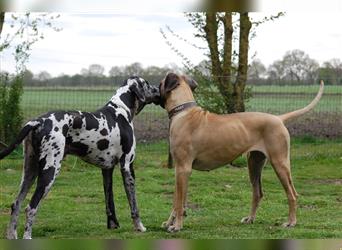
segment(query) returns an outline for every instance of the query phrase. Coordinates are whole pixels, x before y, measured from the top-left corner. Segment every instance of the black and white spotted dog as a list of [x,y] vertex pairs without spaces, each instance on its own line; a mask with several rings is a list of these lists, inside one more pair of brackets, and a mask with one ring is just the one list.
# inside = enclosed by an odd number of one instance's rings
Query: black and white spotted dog
[[27,123],[23,128],[14,143],[0,153],[0,160],[11,153],[24,139],[24,166],[22,180],[19,193],[12,206],[11,218],[7,233],[9,239],[18,238],[16,230],[20,207],[34,181],[38,177],[36,189],[26,209],[26,221],[24,239],[31,239],[32,225],[41,199],[47,195],[60,171],[63,158],[68,154],[77,155],[85,161],[94,164],[102,169],[106,205],[107,221],[107,227],[111,229],[118,228],[119,224],[115,212],[112,187],[112,177],[114,167],[119,161],[125,189],[131,210],[131,214],[135,230],[146,231],[140,219],[135,194],[133,162],[135,155],[135,140],[132,121],[134,115],[139,113],[146,104],[153,103],[157,104],[159,97],[159,89],[151,85],[142,78],[133,77],[125,81],[108,103],[102,108],[92,113],[76,111],[62,111],[50,112]]

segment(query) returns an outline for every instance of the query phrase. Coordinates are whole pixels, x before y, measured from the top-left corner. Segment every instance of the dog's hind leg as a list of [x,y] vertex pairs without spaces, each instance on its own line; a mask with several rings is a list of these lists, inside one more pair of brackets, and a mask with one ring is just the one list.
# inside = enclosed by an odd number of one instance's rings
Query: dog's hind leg
[[250,214],[249,216],[242,219],[240,223],[250,224],[254,222],[256,215],[256,213],[259,203],[263,196],[261,180],[261,175],[263,167],[266,161],[266,156],[261,152],[257,151],[253,151],[248,154],[248,162],[249,176],[251,184],[252,184],[253,192],[252,202]]
[[116,217],[114,201],[113,196],[113,189],[112,185],[113,181],[113,173],[114,167],[110,169],[102,169],[103,182],[105,197],[106,206],[107,222],[107,228],[110,229],[116,229],[120,227],[118,221]]
[[146,229],[141,221],[139,214],[136,198],[135,191],[135,176],[133,166],[133,162],[129,162],[131,161],[131,157],[127,155],[123,155],[120,161],[121,167],[121,172],[124,186],[128,201],[130,206],[131,212],[131,218],[133,219],[133,223],[135,230],[142,232],[146,232]]
[[7,239],[17,239],[17,224],[20,211],[21,205],[27,194],[29,190],[33,184],[38,174],[38,162],[37,155],[34,151],[32,145],[31,136],[30,134],[24,142],[24,153],[25,155],[22,179],[19,192],[16,198],[11,207],[11,217],[9,225],[7,231]]
[[297,193],[294,187],[291,175],[289,159],[284,160],[272,159],[271,158],[271,163],[284,189],[286,193],[288,199],[289,211],[288,222],[284,223],[283,226],[286,227],[292,227],[296,225],[296,202],[298,194]]
[[[64,154],[65,141],[64,137],[61,139],[47,143],[41,147],[40,152],[49,152],[44,155],[40,155],[39,162],[39,168],[37,184],[35,191],[31,199],[29,204],[26,209],[26,222],[24,234],[23,239],[31,239],[32,231],[32,226],[40,203],[43,198],[47,195],[51,188],[54,182],[56,177],[59,173]],[[53,144],[54,150],[51,150],[51,145]]]

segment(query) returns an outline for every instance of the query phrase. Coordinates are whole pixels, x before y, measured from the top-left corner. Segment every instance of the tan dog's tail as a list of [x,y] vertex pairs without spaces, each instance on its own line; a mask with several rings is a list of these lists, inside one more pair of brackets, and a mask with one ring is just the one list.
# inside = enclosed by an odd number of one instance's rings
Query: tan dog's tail
[[320,87],[319,91],[314,99],[310,104],[303,108],[298,110],[281,115],[279,117],[284,123],[288,121],[298,117],[308,112],[315,107],[321,98],[324,88],[324,83],[322,79],[320,82]]

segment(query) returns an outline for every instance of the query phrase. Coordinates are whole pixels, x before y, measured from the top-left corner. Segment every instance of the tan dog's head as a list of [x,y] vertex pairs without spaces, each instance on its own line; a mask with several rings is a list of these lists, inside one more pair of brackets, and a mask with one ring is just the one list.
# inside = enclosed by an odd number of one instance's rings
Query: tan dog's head
[[168,73],[164,79],[161,82],[159,86],[160,94],[160,105],[164,108],[169,109],[173,107],[181,104],[185,102],[193,101],[194,99],[192,92],[195,90],[198,85],[196,81],[184,75],[180,76],[176,74],[172,73]]

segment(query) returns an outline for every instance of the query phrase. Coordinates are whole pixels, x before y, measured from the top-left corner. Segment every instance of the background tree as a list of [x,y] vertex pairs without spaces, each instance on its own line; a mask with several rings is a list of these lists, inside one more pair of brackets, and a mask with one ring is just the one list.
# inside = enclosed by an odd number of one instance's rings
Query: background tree
[[91,64],[88,69],[88,72],[89,76],[93,76],[100,77],[104,76],[104,72],[105,70],[103,66],[98,64]]
[[[0,95],[1,99],[0,104],[0,138],[1,144],[8,143],[12,141],[20,129],[23,121],[22,112],[20,105],[20,102],[23,91],[23,78],[24,80],[26,70],[25,65],[29,58],[32,45],[44,37],[44,27],[50,27],[57,31],[60,30],[52,25],[52,20],[59,17],[51,14],[33,14],[29,13],[21,14],[7,14],[4,12],[0,12],[0,52],[1,54],[4,50],[13,49],[13,54],[15,61],[15,75],[11,76],[7,75],[0,77]],[[7,34],[3,35],[4,28],[8,29]]]
[[318,73],[319,65],[317,61],[309,57],[304,51],[298,50],[293,50],[287,52],[281,60],[276,61],[270,65],[267,71],[267,74],[270,81],[275,83],[284,85],[285,84],[314,84],[317,79]]
[[[279,13],[277,16],[273,16],[254,23],[247,12],[236,13],[226,12],[207,12],[203,13],[197,12],[195,13],[187,13],[186,15],[189,21],[195,28],[195,36],[204,40],[207,44],[207,48],[201,48],[195,45],[193,46],[204,50],[209,59],[209,64],[204,66],[211,71],[210,79],[201,73],[197,67],[193,67],[190,62],[184,54],[176,49],[168,40],[165,31],[161,31],[169,46],[179,55],[184,59],[184,61],[194,73],[198,77],[202,78],[199,90],[204,96],[213,91],[217,90],[220,96],[214,100],[215,105],[205,105],[205,107],[211,111],[226,113],[241,112],[245,111],[245,100],[249,97],[249,92],[246,86],[248,67],[248,55],[250,36],[253,24],[257,26],[264,22],[277,18],[283,14]],[[178,36],[168,27],[171,34],[182,40],[185,40]],[[255,36],[255,30],[251,33]],[[221,105],[221,109],[216,108]],[[208,100],[205,96],[203,99]]]
[[37,81],[44,82],[45,82],[52,78],[50,74],[51,73],[49,73],[46,71],[42,71],[35,77],[39,80]]
[[273,83],[276,84],[281,85],[281,81],[284,79],[285,75],[285,69],[284,62],[281,60],[277,60],[274,62],[268,67],[267,72],[268,78],[272,84]]
[[335,85],[342,84],[342,63],[340,59],[336,58],[335,58],[328,61],[324,62],[321,68],[319,68],[318,72],[319,78],[324,80],[327,84]]
[[248,76],[248,82],[251,83],[256,84],[260,84],[260,81],[261,83],[264,78],[265,80],[266,75],[266,68],[264,64],[258,59],[254,59],[249,66],[247,74]]
[[109,71],[109,76],[111,77],[115,77],[122,76],[123,74],[123,67],[115,66],[113,66]]
[[319,66],[317,62],[309,57],[304,51],[298,50],[291,50],[293,51],[288,51],[283,58],[283,62],[285,73],[285,78],[290,81],[290,83],[298,82],[313,81],[314,78],[316,78],[315,75]]
[[136,62],[134,63],[133,63],[125,67],[124,71],[124,75],[130,76],[137,75],[137,76],[142,75],[143,71],[143,68],[141,63],[137,62]]

